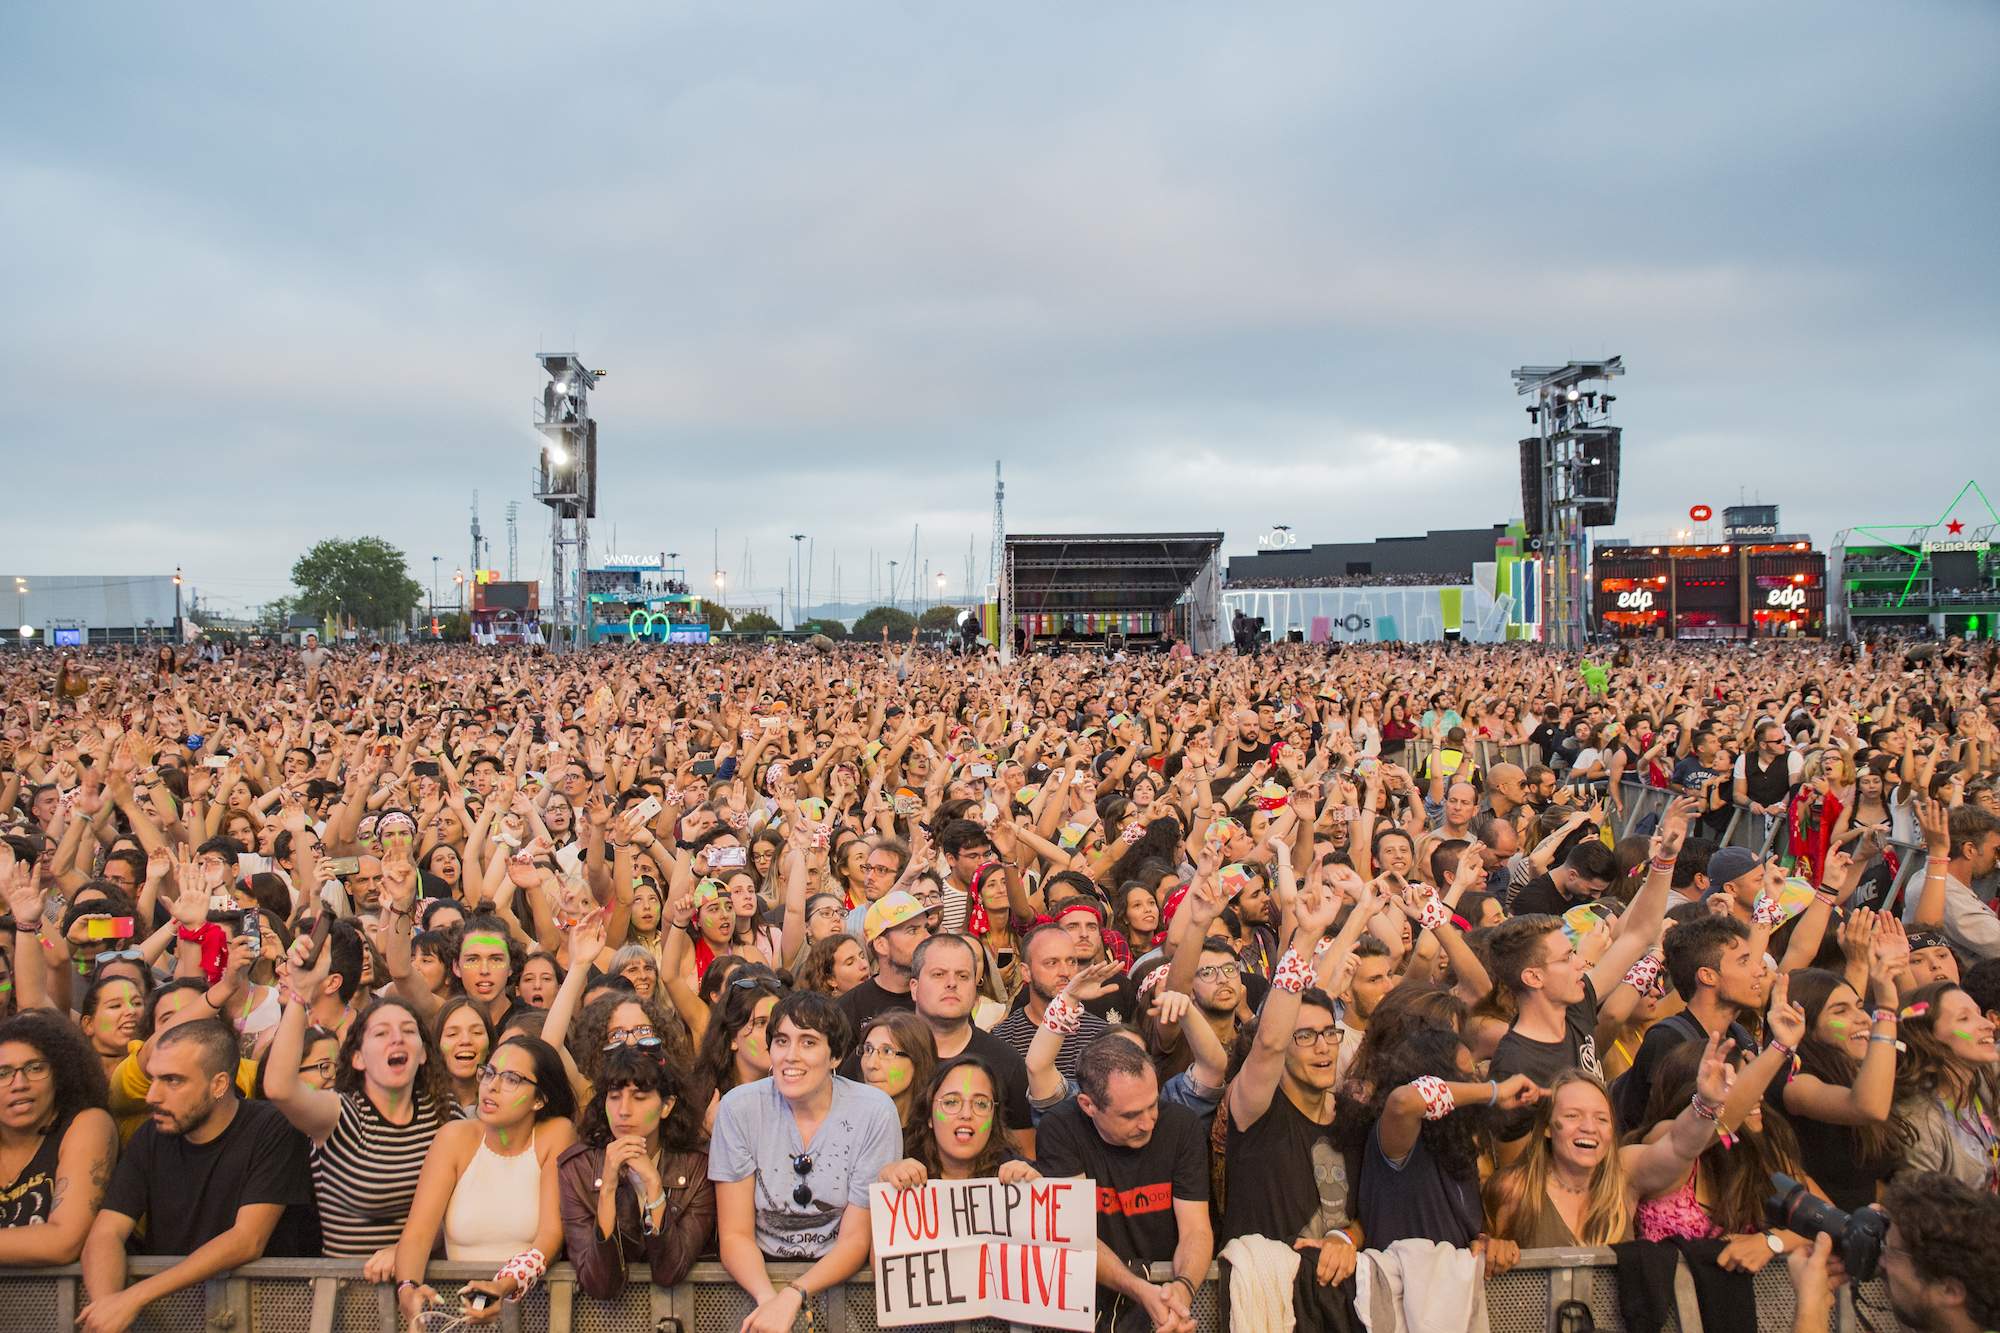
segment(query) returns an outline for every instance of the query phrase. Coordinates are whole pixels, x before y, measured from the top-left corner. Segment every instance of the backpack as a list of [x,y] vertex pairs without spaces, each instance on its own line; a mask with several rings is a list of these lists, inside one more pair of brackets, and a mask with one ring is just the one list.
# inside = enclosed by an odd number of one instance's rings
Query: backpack
[[[1633,1070],[1629,1069],[1613,1081],[1610,1090],[1613,1108],[1622,1134],[1637,1129],[1645,1118],[1647,1101],[1651,1093],[1651,1085],[1641,1086],[1633,1076]],[[1707,1042],[1709,1033],[1684,1009],[1664,1019],[1657,1025],[1678,1034],[1682,1041]],[[1739,1023],[1732,1021],[1725,1035],[1736,1041],[1738,1050],[1754,1052],[1758,1049],[1748,1030]]]

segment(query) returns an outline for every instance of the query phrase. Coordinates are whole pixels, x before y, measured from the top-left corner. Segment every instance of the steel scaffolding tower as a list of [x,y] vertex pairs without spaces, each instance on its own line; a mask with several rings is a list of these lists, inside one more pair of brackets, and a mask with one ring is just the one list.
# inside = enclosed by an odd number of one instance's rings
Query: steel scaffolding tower
[[509,501],[507,508],[508,559],[507,578],[509,582],[518,581],[518,501]]
[[1524,366],[1511,371],[1519,395],[1535,394],[1535,403],[1526,409],[1539,428],[1539,450],[1535,438],[1524,441],[1524,472],[1532,463],[1539,468],[1540,522],[1529,519],[1530,539],[1540,535],[1543,639],[1570,651],[1581,650],[1585,643],[1587,525],[1614,522],[1618,468],[1617,431],[1608,422],[1612,394],[1584,390],[1581,385],[1624,375],[1621,356],[1597,361],[1571,361],[1562,366]]
[[607,372],[587,370],[574,353],[542,354],[539,359],[550,378],[535,409],[535,427],[545,436],[535,497],[551,509],[551,598],[544,613],[550,647],[558,651],[587,648],[587,605],[584,587],[588,556],[588,520],[595,517],[596,469],[596,423],[588,415],[588,393]]
[[989,577],[996,585],[994,599],[997,605],[996,628],[1000,658],[1003,665],[1012,662],[1012,621],[1011,598],[1012,582],[1007,565],[1009,555],[1005,542],[1004,483],[1001,477],[1001,463],[996,459],[995,472],[996,479],[991,546],[989,560]]

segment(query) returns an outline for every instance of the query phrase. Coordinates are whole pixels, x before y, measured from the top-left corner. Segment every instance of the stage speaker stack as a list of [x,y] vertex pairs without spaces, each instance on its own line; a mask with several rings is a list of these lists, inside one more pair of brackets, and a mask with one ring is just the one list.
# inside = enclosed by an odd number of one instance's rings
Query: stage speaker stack
[[1540,537],[1546,530],[1542,508],[1541,455],[1542,441],[1537,437],[1519,440],[1523,526],[1528,537]]
[[1621,428],[1613,426],[1582,427],[1572,432],[1578,444],[1580,460],[1577,472],[1577,493],[1601,502],[1582,505],[1581,522],[1585,529],[1615,525],[1619,484]]

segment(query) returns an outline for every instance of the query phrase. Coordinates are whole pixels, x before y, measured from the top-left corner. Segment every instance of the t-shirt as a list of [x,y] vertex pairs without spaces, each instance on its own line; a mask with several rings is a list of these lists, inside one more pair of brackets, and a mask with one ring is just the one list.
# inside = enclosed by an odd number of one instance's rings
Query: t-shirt
[[410,1122],[400,1127],[385,1119],[365,1092],[343,1094],[335,1132],[310,1153],[314,1182],[321,1209],[324,1254],[329,1257],[368,1256],[398,1242],[427,1153],[440,1127],[428,1091],[419,1090]]
[[1477,1175],[1463,1181],[1447,1173],[1420,1134],[1414,1147],[1399,1166],[1386,1158],[1379,1143],[1380,1122],[1370,1128],[1364,1149],[1356,1208],[1369,1249],[1385,1250],[1401,1239],[1424,1239],[1461,1248],[1469,1248],[1482,1230],[1482,1205]]
[[238,1101],[230,1125],[208,1143],[191,1143],[185,1136],[162,1133],[152,1120],[140,1126],[121,1156],[102,1207],[142,1222],[144,1239],[134,1236],[134,1252],[161,1255],[188,1255],[234,1226],[240,1207],[263,1204],[282,1204],[286,1209],[263,1252],[263,1258],[317,1257],[320,1252],[320,1230],[308,1157],[309,1141],[268,1101]]
[[[1489,1063],[1488,1078],[1500,1082],[1516,1074],[1526,1074],[1539,1086],[1547,1089],[1558,1072],[1577,1066],[1601,1079],[1605,1076],[1594,1046],[1599,1000],[1589,976],[1584,977],[1584,998],[1566,1009],[1564,1039],[1551,1043],[1528,1038],[1513,1027],[1500,1040]],[[1534,1118],[1536,1108],[1529,1106],[1500,1114],[1494,1130],[1503,1142],[1524,1136]],[[1376,1243],[1371,1230],[1368,1241],[1372,1247]]]
[[[762,1252],[779,1259],[822,1258],[835,1244],[846,1207],[870,1208],[870,1187],[887,1165],[903,1157],[903,1131],[892,1099],[878,1089],[836,1075],[831,1106],[808,1151],[790,1109],[773,1080],[763,1079],[731,1089],[718,1104],[709,1157],[709,1179],[724,1184],[754,1178],[755,1237]],[[811,1190],[811,1203],[797,1204],[793,1193],[802,1182]],[[810,1168],[803,1176],[794,1169],[795,1159],[804,1159]]]
[[309,672],[317,672],[331,659],[331,652],[323,647],[302,650],[297,657],[301,665]]
[[[1087,1177],[1096,1183],[1098,1244],[1110,1249],[1121,1261],[1165,1262],[1172,1259],[1180,1237],[1172,1205],[1177,1201],[1204,1202],[1209,1198],[1208,1147],[1194,1113],[1181,1106],[1161,1103],[1152,1137],[1141,1148],[1123,1148],[1106,1143],[1074,1098],[1044,1115],[1037,1138],[1038,1166],[1046,1177]],[[1099,1287],[1101,1310],[1115,1301],[1108,1289]]]
[[[1682,1043],[1696,1039],[1706,1042],[1708,1034],[1704,1026],[1691,1012],[1683,1011],[1654,1024],[1647,1030],[1633,1059],[1631,1068],[1613,1084],[1614,1101],[1621,1133],[1636,1130],[1643,1121],[1652,1086],[1654,1073],[1660,1060]],[[1749,1032],[1739,1023],[1731,1022],[1727,1035],[1736,1041],[1738,1051],[1755,1051],[1757,1047]]]
[[914,1004],[907,990],[899,993],[889,991],[881,987],[875,978],[871,977],[838,997],[837,1002],[848,1016],[853,1032],[858,1036],[872,1019],[880,1014],[897,1010],[914,1011]]
[[1698,793],[1704,784],[1725,771],[1704,765],[1697,757],[1691,755],[1680,760],[1674,768],[1671,780],[1672,785],[1691,793]]
[[1551,871],[1532,878],[1516,892],[1509,907],[1510,915],[1544,914],[1557,916],[1590,899],[1569,897],[1556,885]]
[[1238,1131],[1233,1116],[1228,1124],[1224,1162],[1250,1168],[1232,1174],[1225,1195],[1222,1240],[1253,1234],[1289,1242],[1300,1238],[1323,1239],[1329,1232],[1346,1227],[1350,1220],[1347,1169],[1344,1154],[1332,1143],[1331,1127],[1311,1120],[1293,1104],[1282,1088],[1275,1090],[1266,1113],[1246,1130]]
[[[1077,1032],[1066,1035],[1056,1058],[1057,1069],[1066,1079],[1075,1080],[1077,1061],[1083,1049],[1105,1032],[1107,1025],[1104,1020],[1086,1010],[1080,1018]],[[1030,1019],[1025,1006],[1012,1010],[1005,1019],[991,1030],[993,1036],[1002,1041],[1024,1060],[1030,1046],[1041,1025]]]

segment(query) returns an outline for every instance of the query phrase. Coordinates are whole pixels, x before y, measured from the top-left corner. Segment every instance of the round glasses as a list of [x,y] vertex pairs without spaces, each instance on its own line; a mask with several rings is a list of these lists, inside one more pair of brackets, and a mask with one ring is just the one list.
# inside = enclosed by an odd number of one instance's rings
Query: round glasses
[[534,1079],[510,1070],[500,1070],[489,1064],[483,1064],[476,1067],[475,1074],[477,1081],[482,1085],[497,1081],[506,1092],[517,1092],[523,1088],[538,1086]]

